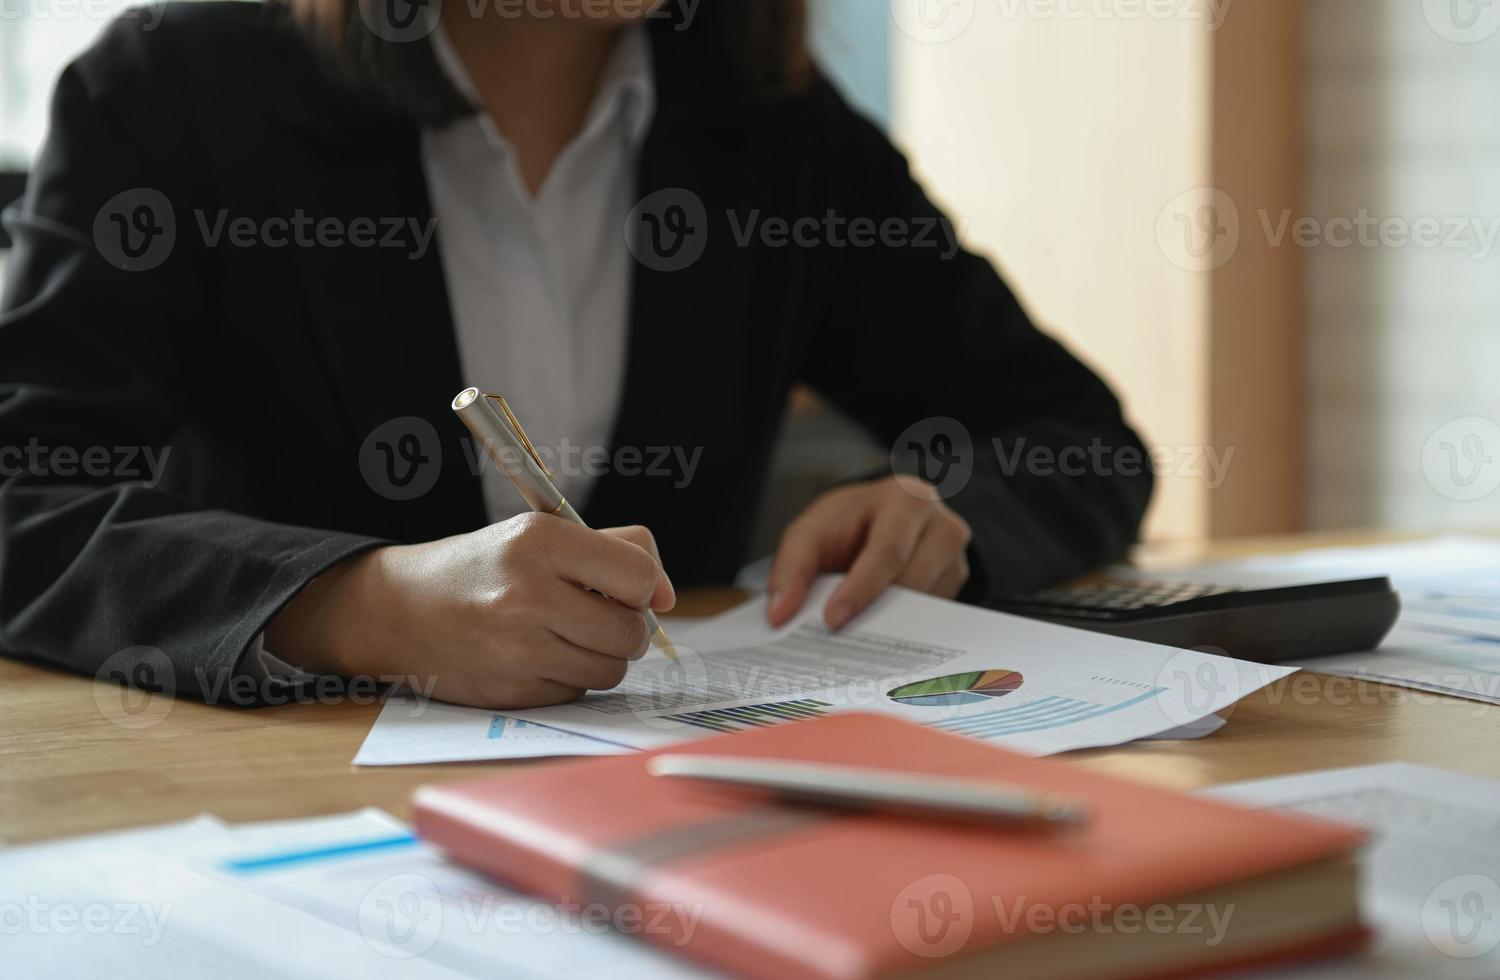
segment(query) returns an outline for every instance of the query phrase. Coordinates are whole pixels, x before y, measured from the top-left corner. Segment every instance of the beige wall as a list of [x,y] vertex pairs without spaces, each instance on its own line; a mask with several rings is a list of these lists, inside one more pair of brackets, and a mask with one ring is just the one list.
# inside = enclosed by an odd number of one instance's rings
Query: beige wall
[[[1242,244],[1226,266],[1184,250],[1186,234],[1216,185],[1215,115],[1229,110],[1214,68],[1222,34],[1197,12],[1216,9],[1208,3],[1178,5],[1183,14],[1158,19],[1111,16],[1066,17],[1044,1],[986,0],[953,6],[950,16],[968,16],[967,27],[955,35],[952,23],[936,33],[898,16],[893,38],[894,132],[931,190],[967,228],[968,242],[996,260],[1037,319],[1072,344],[1114,384],[1149,443],[1175,455],[1178,473],[1164,476],[1147,528],[1152,537],[1192,538],[1256,522],[1227,520],[1224,502],[1269,515],[1266,530],[1280,529],[1289,518],[1280,504],[1281,487],[1269,491],[1249,465],[1266,451],[1254,426],[1244,426],[1239,396],[1215,402],[1216,371],[1232,370],[1237,359],[1256,364],[1257,345],[1215,344],[1212,322],[1225,268],[1235,267],[1235,296],[1256,288],[1262,276]],[[1290,9],[1296,0],[1257,0],[1232,7],[1221,29],[1258,35],[1264,9]],[[1213,490],[1201,446],[1223,455],[1234,445],[1225,488]],[[1236,153],[1255,134],[1242,132],[1216,150]],[[1130,4],[1074,4],[1065,10],[1133,9]],[[1273,452],[1287,453],[1283,431]]]

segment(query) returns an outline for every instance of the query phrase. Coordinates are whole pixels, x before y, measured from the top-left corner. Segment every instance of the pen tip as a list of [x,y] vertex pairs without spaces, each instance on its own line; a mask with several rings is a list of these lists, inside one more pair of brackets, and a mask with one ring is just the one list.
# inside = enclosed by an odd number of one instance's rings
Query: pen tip
[[662,651],[671,661],[678,661],[678,655],[674,646],[668,638],[663,628],[659,627],[656,632],[655,637]]

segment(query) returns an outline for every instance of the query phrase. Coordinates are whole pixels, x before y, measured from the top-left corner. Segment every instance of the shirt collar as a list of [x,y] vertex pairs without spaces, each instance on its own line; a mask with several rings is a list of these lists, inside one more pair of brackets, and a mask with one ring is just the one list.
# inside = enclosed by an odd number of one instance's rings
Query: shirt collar
[[[621,120],[631,144],[637,147],[643,141],[655,112],[656,96],[650,36],[642,24],[623,29],[609,58],[577,139],[589,139],[615,119]],[[435,58],[448,79],[469,103],[478,107],[481,101],[471,78],[440,23],[429,36]]]

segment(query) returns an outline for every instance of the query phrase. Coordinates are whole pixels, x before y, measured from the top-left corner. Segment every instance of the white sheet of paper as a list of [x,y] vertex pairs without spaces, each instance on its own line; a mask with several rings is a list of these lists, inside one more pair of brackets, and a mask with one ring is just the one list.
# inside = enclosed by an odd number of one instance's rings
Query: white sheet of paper
[[[386,766],[528,758],[608,755],[631,751],[632,747],[606,742],[491,711],[434,702],[410,693],[401,693],[388,698],[352,763],[359,766]],[[663,621],[675,643],[690,637],[703,618],[675,617]],[[647,656],[655,658],[664,656],[655,650]]]
[[1156,741],[1179,740],[1194,740],[1206,737],[1215,733],[1225,725],[1226,719],[1216,714],[1209,714],[1198,720],[1149,736],[1145,740]]
[[[573,704],[514,712],[510,715],[612,742],[645,748],[837,711],[862,710],[885,713],[1038,754],[1123,743],[1196,723],[1295,669],[1257,664],[1100,635],[957,604],[898,588],[889,589],[865,614],[836,635],[821,626],[821,608],[839,577],[826,575],[816,583],[803,611],[787,626],[773,631],[764,621],[763,600],[754,600],[697,628],[679,645],[680,662],[648,659],[635,664],[625,682],[614,691],[591,694]],[[940,695],[899,689],[928,680],[972,674],[968,689]]]
[[[177,824],[0,851],[0,908],[6,911],[0,954],[0,975],[39,980],[109,977],[113,980],[158,980],[163,977],[206,977],[257,980],[506,978],[517,980],[633,980],[638,977],[683,980],[708,974],[636,939],[614,933],[602,913],[570,911],[515,894],[443,860],[435,850],[412,839],[406,826],[378,810],[328,817],[230,826],[208,817]],[[686,907],[662,909],[661,915],[693,916]],[[649,929],[650,909],[635,928]]]
[[[195,853],[188,860],[234,885],[325,922],[355,936],[389,962],[388,975],[400,975],[403,964],[414,961],[446,970],[445,975],[481,978],[620,980],[643,978],[683,980],[708,976],[702,969],[613,930],[605,909],[563,909],[513,892],[488,879],[444,860],[436,849],[413,838],[403,824],[379,810],[368,810],[332,817],[265,825],[210,853]],[[659,916],[683,916],[688,924],[697,920],[693,908],[643,909],[638,925],[621,918],[628,929],[665,928]]]
[[1251,806],[1290,809],[1371,828],[1375,838],[1362,856],[1363,877],[1361,902],[1366,919],[1379,933],[1371,955],[1280,976],[1315,977],[1331,980],[1391,980],[1421,977],[1437,980],[1491,980],[1500,975],[1500,783],[1434,768],[1399,763],[1310,773],[1217,787],[1205,793]]
[[231,828],[210,817],[181,823],[0,851],[0,907],[19,913],[21,929],[6,929],[0,959],[0,974],[34,980],[72,980],[79,977],[109,977],[113,980],[159,980],[164,977],[221,977],[233,980],[305,980],[395,977],[440,980],[456,976],[450,970],[421,961],[402,962],[380,953],[357,934],[217,879],[189,866],[187,854],[208,852],[232,839]]
[[[421,701],[410,695],[393,696],[383,707],[353,762],[361,766],[391,766],[520,758],[599,756],[638,750],[485,710]],[[1193,740],[1213,734],[1225,724],[1224,719],[1212,714],[1193,722],[1149,736],[1150,740]]]
[[605,755],[633,751],[628,747],[616,745],[490,711],[431,702],[409,694],[392,696],[384,706],[353,761],[358,766],[384,766],[539,757]]
[[1435,540],[1356,548],[1336,548],[1143,572],[1128,569],[1127,574],[1258,588],[1388,575],[1402,596],[1402,611],[1396,627],[1376,651],[1357,651],[1307,660],[1300,665],[1307,670],[1434,692],[1491,704],[1500,704],[1500,541],[1450,536]]

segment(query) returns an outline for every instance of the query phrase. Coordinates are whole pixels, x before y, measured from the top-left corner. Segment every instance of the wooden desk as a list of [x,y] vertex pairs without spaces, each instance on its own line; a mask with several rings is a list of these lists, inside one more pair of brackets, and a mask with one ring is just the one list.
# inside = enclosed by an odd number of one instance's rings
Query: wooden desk
[[[186,818],[208,810],[234,822],[329,813],[374,805],[404,816],[412,789],[424,782],[464,779],[534,762],[357,769],[349,764],[379,709],[371,704],[301,705],[251,710],[210,707],[192,702],[162,702],[167,714],[153,728],[123,729],[104,716],[95,698],[119,700],[121,689],[74,675],[0,659],[0,839],[10,843]],[[1397,761],[1431,764],[1500,778],[1500,736],[1492,706],[1337,678],[1298,674],[1238,703],[1226,727],[1210,738],[1189,742],[1144,743],[1068,756],[1083,765],[1184,789],[1244,779],[1324,768]],[[710,592],[686,596],[678,612],[706,616],[736,602],[736,592]],[[1329,539],[1282,540],[1260,544],[1234,543],[1214,549],[1221,555],[1330,543]]]

